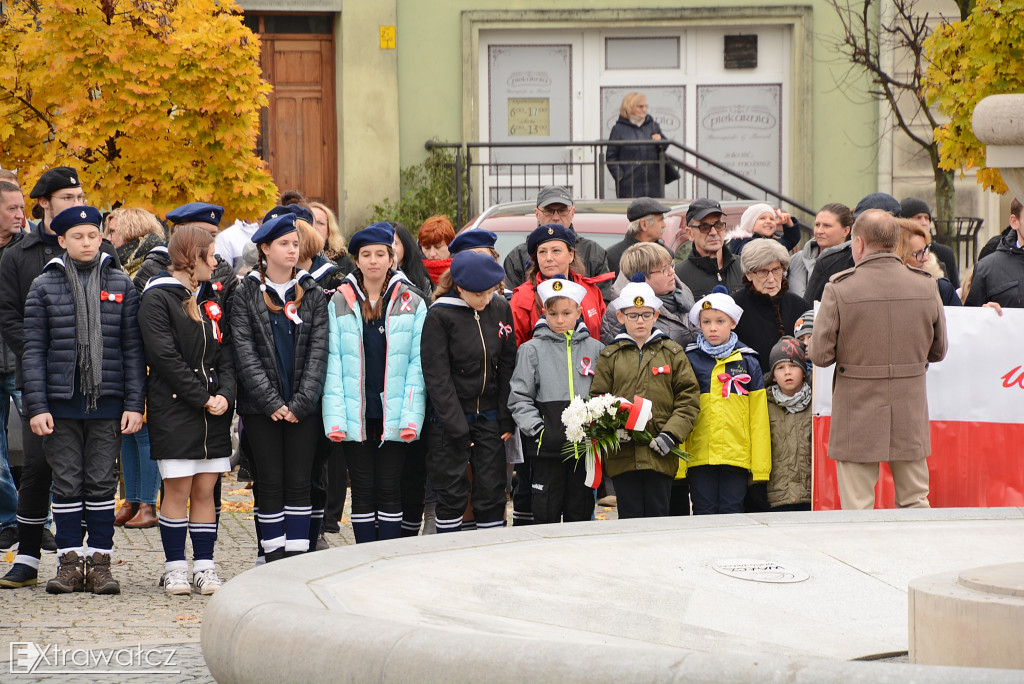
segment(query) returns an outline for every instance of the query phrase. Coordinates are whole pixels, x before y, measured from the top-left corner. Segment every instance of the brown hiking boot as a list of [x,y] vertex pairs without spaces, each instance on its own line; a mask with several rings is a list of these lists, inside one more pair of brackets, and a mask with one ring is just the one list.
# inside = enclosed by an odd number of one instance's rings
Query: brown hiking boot
[[46,593],[57,594],[71,593],[84,590],[84,561],[76,551],[69,551],[60,556],[57,575],[46,583]]
[[87,573],[85,580],[85,589],[95,594],[120,594],[120,583],[112,577],[110,570],[110,555],[96,552],[86,560]]

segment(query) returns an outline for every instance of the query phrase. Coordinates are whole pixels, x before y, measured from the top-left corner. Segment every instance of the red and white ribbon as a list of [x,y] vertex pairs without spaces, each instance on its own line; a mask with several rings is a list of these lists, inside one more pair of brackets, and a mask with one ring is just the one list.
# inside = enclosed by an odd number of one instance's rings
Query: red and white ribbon
[[101,301],[110,301],[119,303],[123,302],[123,293],[110,293],[105,291],[101,291]]
[[400,311],[407,312],[411,312],[411,303],[412,295],[408,292],[404,292],[401,297]]
[[602,480],[602,468],[600,460],[596,455],[592,453],[585,454],[585,484],[592,489],[598,489]]
[[509,337],[513,333],[513,329],[511,325],[505,324],[499,321],[499,327],[498,334],[499,338],[505,338]]
[[733,391],[738,395],[746,395],[750,392],[741,385],[751,382],[751,375],[743,373],[734,376],[727,373],[721,373],[716,377],[723,383],[722,394],[723,398],[728,398]]
[[219,344],[222,342],[222,334],[219,327],[219,321],[223,314],[222,310],[218,304],[214,301],[210,300],[204,303],[204,311],[211,322],[213,331]]
[[669,365],[664,365],[662,366],[656,367],[652,369],[652,373],[656,376],[662,374],[671,374],[671,369]]
[[298,314],[296,305],[294,301],[288,301],[284,307],[284,313],[289,319],[297,325],[303,322]]
[[624,427],[629,430],[640,431],[644,430],[653,413],[653,403],[649,400],[635,395],[632,403],[626,402],[622,405],[629,404],[627,421]]
[[591,376],[595,375],[595,373],[591,357],[583,357],[581,360],[581,370],[580,368],[581,375],[586,376],[590,375]]
[[224,286],[222,282],[218,281],[214,281],[212,284],[212,289],[215,291],[222,291]]

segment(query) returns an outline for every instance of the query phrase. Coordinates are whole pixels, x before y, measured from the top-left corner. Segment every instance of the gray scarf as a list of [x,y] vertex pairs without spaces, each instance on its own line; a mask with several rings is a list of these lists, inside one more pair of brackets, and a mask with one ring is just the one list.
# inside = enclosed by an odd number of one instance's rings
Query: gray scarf
[[[76,324],[76,349],[77,367],[80,379],[80,387],[86,399],[86,414],[96,411],[102,378],[103,345],[100,312],[101,290],[100,283],[101,279],[98,267],[101,255],[99,252],[91,261],[83,262],[75,260],[65,253],[63,259],[66,274],[75,306]],[[84,288],[82,280],[83,272],[86,279]]]
[[812,393],[810,385],[805,381],[800,389],[791,397],[784,394],[777,384],[770,385],[770,389],[773,398],[778,405],[784,408],[790,413],[797,413],[803,411],[808,405],[812,398]]

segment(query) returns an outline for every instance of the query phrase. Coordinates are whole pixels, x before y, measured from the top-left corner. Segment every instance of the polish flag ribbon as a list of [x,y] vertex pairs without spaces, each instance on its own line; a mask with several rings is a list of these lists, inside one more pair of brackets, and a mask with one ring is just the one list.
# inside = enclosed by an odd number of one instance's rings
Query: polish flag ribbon
[[653,403],[649,400],[636,395],[632,402],[622,401],[620,405],[628,411],[627,421],[624,428],[628,430],[641,431],[645,430],[647,423],[651,419],[653,412]]
[[212,284],[212,289],[215,291],[222,291],[224,286],[222,282],[218,281],[214,281]]
[[123,293],[110,293],[105,291],[101,291],[101,301],[110,301],[119,303],[123,302]]
[[581,360],[581,375],[586,376],[590,375],[591,376],[595,375],[592,361],[590,357],[583,357]]
[[652,371],[653,375],[667,374],[671,374],[671,369],[669,365],[665,365],[653,368]]
[[287,317],[297,325],[303,322],[298,314],[296,305],[294,301],[288,301],[284,307],[284,312]]
[[733,391],[738,395],[746,395],[750,392],[741,385],[751,382],[751,375],[744,373],[735,375],[731,375],[727,373],[721,373],[716,377],[723,383],[722,394],[723,398],[728,398]]
[[506,338],[510,336],[513,331],[512,326],[499,321],[499,327],[498,334],[499,338]]
[[589,453],[584,457],[585,463],[585,485],[592,489],[598,489],[602,480],[602,468],[600,460],[594,453]]
[[204,303],[204,310],[207,316],[211,320],[213,331],[217,339],[218,343],[222,342],[222,334],[219,327],[219,321],[222,317],[223,313],[220,307],[216,302],[211,300]]
[[411,312],[411,301],[412,297],[410,292],[404,292],[401,297],[400,311],[407,312]]

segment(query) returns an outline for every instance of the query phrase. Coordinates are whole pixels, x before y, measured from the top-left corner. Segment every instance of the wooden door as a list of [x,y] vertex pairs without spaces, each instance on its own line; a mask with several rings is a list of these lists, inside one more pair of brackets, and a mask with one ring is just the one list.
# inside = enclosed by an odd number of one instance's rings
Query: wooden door
[[265,78],[274,86],[264,118],[263,143],[264,154],[279,190],[299,190],[308,200],[321,202],[338,212],[337,179],[337,147],[334,50],[332,35],[263,34],[261,59]]

